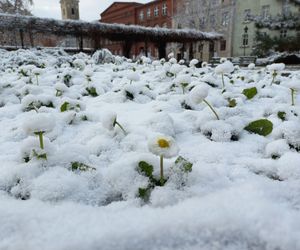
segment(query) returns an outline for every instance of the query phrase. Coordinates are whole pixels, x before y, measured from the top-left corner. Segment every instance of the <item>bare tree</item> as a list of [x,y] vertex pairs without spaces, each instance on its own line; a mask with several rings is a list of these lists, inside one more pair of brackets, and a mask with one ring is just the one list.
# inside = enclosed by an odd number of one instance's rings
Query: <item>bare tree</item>
[[30,8],[33,4],[33,0],[0,0],[0,13],[18,14],[27,15],[32,15]]
[[[224,34],[224,39],[227,40],[227,48],[226,52],[222,52],[225,56],[229,56],[231,52],[229,51],[230,45],[230,35],[232,32],[232,26],[234,14],[234,10],[235,0],[229,0],[224,3],[217,0],[188,0],[179,2],[181,8],[177,8],[178,10],[175,17],[176,28],[188,28],[197,29],[208,32],[214,31],[219,33]],[[192,44],[189,45],[189,58],[191,59],[197,50],[201,58],[204,53],[209,54],[210,58],[217,55],[220,49],[220,45],[219,42],[210,42],[205,45],[204,43]],[[181,51],[186,50],[185,46],[181,48]]]

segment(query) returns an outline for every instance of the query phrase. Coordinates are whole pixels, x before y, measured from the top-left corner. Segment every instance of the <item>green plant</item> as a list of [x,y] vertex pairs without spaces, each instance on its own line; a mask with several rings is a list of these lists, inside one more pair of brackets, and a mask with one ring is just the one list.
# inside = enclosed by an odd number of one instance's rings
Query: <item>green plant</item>
[[262,120],[257,120],[252,122],[245,127],[244,129],[251,133],[260,134],[258,135],[266,136],[270,134],[272,132],[273,128],[273,123],[270,121],[266,119],[260,119]]
[[73,171],[88,171],[97,170],[95,169],[97,168],[91,167],[83,163],[79,162],[71,162],[71,168],[69,168]]
[[[142,199],[144,202],[148,202],[150,198],[151,194],[151,193],[155,187],[160,186],[164,186],[170,178],[172,176],[162,177],[161,174],[159,178],[158,178],[153,175],[154,169],[154,167],[150,164],[144,161],[140,161],[137,167],[137,171],[142,175],[148,178],[148,183],[146,187],[142,187],[138,189],[138,197]],[[176,173],[182,176],[192,172],[192,166],[194,165],[182,157],[180,155],[175,161],[174,166],[172,167],[174,171],[170,173],[176,174]],[[186,184],[182,181],[181,185],[182,185]]]
[[95,97],[99,96],[98,95],[98,94],[95,87],[87,87],[86,90],[90,96]]
[[252,87],[252,88],[245,89],[244,88],[243,93],[247,98],[248,99],[252,99],[258,92],[257,93],[257,89],[256,87]]

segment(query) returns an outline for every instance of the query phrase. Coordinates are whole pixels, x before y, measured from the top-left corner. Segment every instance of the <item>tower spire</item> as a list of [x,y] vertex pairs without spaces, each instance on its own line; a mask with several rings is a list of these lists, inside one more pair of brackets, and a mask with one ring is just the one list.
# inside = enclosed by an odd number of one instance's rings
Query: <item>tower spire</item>
[[66,19],[79,20],[79,0],[60,0],[61,7],[62,19],[64,20]]

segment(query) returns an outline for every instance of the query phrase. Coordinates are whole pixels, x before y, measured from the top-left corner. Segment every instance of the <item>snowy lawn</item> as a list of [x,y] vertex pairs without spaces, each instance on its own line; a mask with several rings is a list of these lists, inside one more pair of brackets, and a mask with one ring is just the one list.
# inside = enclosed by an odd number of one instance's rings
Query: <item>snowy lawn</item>
[[47,250],[59,249],[144,250],[186,250],[212,249],[229,250],[258,249],[295,250],[300,249],[300,153],[300,71],[286,71],[283,65],[272,65],[266,68],[256,68],[254,64],[242,70],[225,60],[215,69],[206,66],[200,69],[195,68],[196,60],[192,60],[189,68],[172,58],[168,61],[154,61],[144,58],[138,63],[118,57],[111,58],[113,63],[97,64],[103,54],[97,53],[92,57],[82,54],[70,56],[60,51],[20,51],[13,52],[0,51],[0,250],[14,249]]

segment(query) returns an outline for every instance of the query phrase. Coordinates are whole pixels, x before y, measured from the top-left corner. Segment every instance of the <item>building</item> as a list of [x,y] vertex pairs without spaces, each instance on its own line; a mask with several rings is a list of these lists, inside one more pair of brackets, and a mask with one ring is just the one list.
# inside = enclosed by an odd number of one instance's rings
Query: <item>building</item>
[[[236,7],[236,11],[235,22],[233,37],[233,56],[238,56],[251,55],[256,44],[256,33],[258,30],[256,27],[255,22],[251,18],[252,16],[259,17],[264,20],[270,18],[278,16],[287,16],[291,15],[300,16],[300,4],[295,1],[289,0],[237,0]],[[296,36],[297,30],[289,30],[285,28],[274,30],[267,29],[265,28],[260,31],[273,37],[277,36],[278,37]]]
[[[144,4],[133,2],[115,2],[102,12],[100,22],[111,23],[119,23],[129,25],[131,24],[144,26],[147,27],[159,27],[172,28],[173,6],[174,0],[155,0],[148,3]],[[158,46],[155,44],[145,42],[143,43],[134,43],[131,49],[130,56],[134,58],[143,55],[147,55],[151,57],[158,58]],[[114,42],[107,40],[102,40],[102,47],[105,47],[112,51],[113,54],[123,55],[124,49],[122,43],[118,42]]]
[[174,28],[187,28],[198,29],[202,31],[210,32],[214,31],[223,34],[223,40],[212,42],[204,42],[184,45],[185,47],[177,48],[176,53],[178,58],[183,57],[187,59],[197,58],[201,60],[206,61],[213,57],[230,57],[233,51],[232,44],[232,40],[234,27],[235,9],[236,0],[185,0],[177,1],[176,14],[174,17]]
[[64,20],[67,19],[78,20],[80,19],[79,14],[79,0],[60,0],[61,8],[62,19]]
[[297,30],[284,28],[275,30],[266,28],[262,29],[258,29],[254,20],[258,18],[267,23],[269,17],[274,18],[281,16],[289,17],[291,15],[300,17],[300,3],[295,0],[178,0],[175,9],[174,22],[173,28],[193,28],[209,32],[214,31],[223,34],[223,40],[212,42],[204,42],[193,44],[187,44],[173,48],[174,52],[177,54],[177,58],[183,57],[187,59],[196,58],[207,61],[213,57],[236,57],[253,55],[253,49],[257,46],[256,37],[256,33],[258,30],[271,37],[278,37],[297,36]]
[[[156,0],[158,1],[153,1],[146,4],[140,6],[136,8],[136,24],[141,26],[152,27],[168,28],[172,28],[173,6],[172,7],[173,0]],[[151,44],[146,43],[142,43],[136,44],[136,54],[146,54],[150,57],[158,58],[158,44],[149,43]]]

